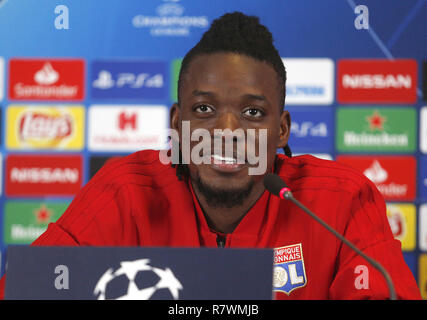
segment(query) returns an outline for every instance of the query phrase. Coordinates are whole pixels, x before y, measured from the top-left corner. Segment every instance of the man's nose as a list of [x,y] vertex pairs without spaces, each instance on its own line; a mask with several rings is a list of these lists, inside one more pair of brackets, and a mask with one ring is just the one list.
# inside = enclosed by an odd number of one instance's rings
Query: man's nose
[[226,141],[231,139],[231,141],[236,142],[245,142],[245,134],[243,129],[241,125],[239,116],[232,112],[225,112],[220,115],[217,119],[214,130],[213,129],[214,140],[221,139]]
[[232,131],[236,130],[236,129],[240,128],[240,124],[238,116],[236,115],[232,112],[225,112],[219,116],[216,125],[215,129],[219,129],[223,130],[228,129]]

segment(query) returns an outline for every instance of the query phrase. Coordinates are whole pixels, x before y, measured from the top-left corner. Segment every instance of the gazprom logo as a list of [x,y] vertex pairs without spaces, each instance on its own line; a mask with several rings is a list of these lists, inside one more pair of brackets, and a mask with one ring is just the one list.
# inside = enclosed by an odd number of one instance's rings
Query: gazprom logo
[[315,58],[311,59],[299,58],[285,58],[283,61],[287,72],[288,78],[286,86],[286,105],[328,105],[332,104],[334,97],[334,63],[331,59],[325,58]]
[[321,86],[317,86],[313,85],[311,86],[305,85],[307,86],[301,85],[293,85],[295,86],[289,85],[291,86],[287,86],[287,95],[292,96],[321,96],[325,94],[325,88]]

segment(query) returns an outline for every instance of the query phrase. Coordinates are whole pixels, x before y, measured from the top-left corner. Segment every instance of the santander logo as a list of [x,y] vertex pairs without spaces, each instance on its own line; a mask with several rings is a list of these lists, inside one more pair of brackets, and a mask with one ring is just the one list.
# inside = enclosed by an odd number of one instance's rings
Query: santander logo
[[44,66],[39,71],[35,73],[34,77],[34,81],[41,85],[49,85],[53,84],[57,82],[59,78],[59,73],[53,69],[53,68],[49,62],[48,62],[44,64]]
[[10,59],[9,64],[9,99],[14,100],[69,100],[71,101],[82,100],[84,96],[84,83],[85,67],[84,60],[80,59]]
[[374,183],[379,192],[381,193],[385,200],[413,201],[416,196],[416,160],[414,156],[356,156],[338,155],[336,158],[337,161],[348,165],[354,168],[365,175],[370,181]]
[[379,161],[374,160],[370,167],[363,171],[366,177],[372,181],[383,195],[384,197],[388,198],[392,198],[396,197],[397,198],[404,197],[408,192],[408,183],[395,183],[393,178],[389,179],[389,175],[387,171],[380,165]]
[[364,175],[373,182],[376,183],[381,183],[387,180],[388,179],[388,175],[387,171],[382,168],[380,164],[377,160],[374,160],[371,166],[364,171]]

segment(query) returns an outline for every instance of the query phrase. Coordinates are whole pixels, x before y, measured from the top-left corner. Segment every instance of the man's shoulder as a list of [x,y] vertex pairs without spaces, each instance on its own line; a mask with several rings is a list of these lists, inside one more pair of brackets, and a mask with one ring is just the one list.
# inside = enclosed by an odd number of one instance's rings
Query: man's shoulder
[[279,167],[278,174],[286,181],[293,186],[293,190],[306,188],[315,189],[329,189],[333,191],[347,191],[352,193],[358,190],[363,186],[374,187],[374,184],[361,172],[347,165],[331,160],[321,159],[308,154],[289,158],[283,155],[278,155]]
[[[63,223],[72,220],[79,221],[83,229],[100,212],[107,216],[110,212],[115,214],[117,207],[122,212],[126,212],[125,208],[140,203],[141,199],[131,196],[137,193],[151,199],[156,199],[156,195],[161,194],[160,189],[170,187],[176,182],[184,183],[177,179],[175,172],[176,170],[169,165],[162,164],[159,159],[159,151],[151,150],[144,150],[122,157],[115,157],[104,165],[85,185],[75,197],[65,213],[58,222]],[[116,205],[111,205],[111,203],[116,203]]]
[[143,150],[121,157],[116,157],[107,162],[94,176],[89,182],[89,184],[102,184],[106,183],[111,184],[134,184],[147,187],[155,185],[156,187],[166,185],[177,179],[176,174],[176,170],[170,165],[163,164],[159,159],[159,150]]

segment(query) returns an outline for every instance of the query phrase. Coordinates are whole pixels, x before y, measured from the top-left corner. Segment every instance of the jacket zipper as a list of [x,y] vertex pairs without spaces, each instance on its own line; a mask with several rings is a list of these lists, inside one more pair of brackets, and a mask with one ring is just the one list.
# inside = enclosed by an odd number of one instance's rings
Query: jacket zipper
[[218,249],[219,248],[223,248],[225,247],[226,239],[225,237],[218,235],[217,234],[217,238],[216,240]]

